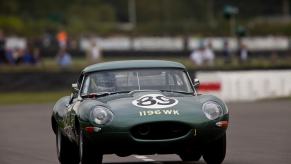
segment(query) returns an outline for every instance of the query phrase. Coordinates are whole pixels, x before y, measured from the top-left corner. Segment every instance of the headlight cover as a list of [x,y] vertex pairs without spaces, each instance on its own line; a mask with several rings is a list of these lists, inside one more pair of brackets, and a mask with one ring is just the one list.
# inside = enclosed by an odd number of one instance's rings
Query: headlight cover
[[112,121],[113,117],[113,114],[109,109],[102,106],[97,106],[92,109],[94,110],[91,110],[90,116],[90,120],[94,122],[95,124],[100,125],[106,124]]
[[222,107],[217,103],[213,101],[209,101],[205,103],[204,103],[202,107],[202,109],[206,117],[210,120],[214,120],[220,117],[224,114]]

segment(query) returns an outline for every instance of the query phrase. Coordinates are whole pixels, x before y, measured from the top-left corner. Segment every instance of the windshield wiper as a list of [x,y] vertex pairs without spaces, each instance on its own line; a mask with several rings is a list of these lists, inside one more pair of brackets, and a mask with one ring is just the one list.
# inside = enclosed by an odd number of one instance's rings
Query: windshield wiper
[[129,91],[119,91],[117,92],[106,92],[92,93],[81,95],[82,98],[89,98],[100,97],[114,94],[127,93],[131,92]]
[[99,93],[90,93],[81,95],[82,98],[92,98],[101,96],[105,96],[110,94],[110,92],[101,92]]
[[175,93],[188,94],[193,94],[193,92],[187,92],[181,91],[167,90],[160,90],[158,91],[165,92],[171,92]]

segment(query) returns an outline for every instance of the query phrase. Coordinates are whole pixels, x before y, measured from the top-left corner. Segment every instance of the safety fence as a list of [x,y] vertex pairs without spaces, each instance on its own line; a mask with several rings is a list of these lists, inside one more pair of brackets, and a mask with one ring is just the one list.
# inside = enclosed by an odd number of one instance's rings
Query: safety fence
[[201,81],[201,85],[199,91],[200,93],[209,94],[213,94],[221,98],[226,101],[251,101],[255,100],[272,98],[285,97],[291,96],[291,70],[275,70],[259,71],[253,70],[255,71],[225,71],[203,72],[197,72],[196,77]]
[[[211,42],[213,50],[218,51],[222,51],[224,47],[224,43],[228,41],[229,49],[232,50],[236,50],[239,46],[239,42],[237,38],[225,37],[208,37],[204,38],[194,37],[163,37],[159,36],[153,37],[140,37],[117,36],[113,37],[107,37],[85,38],[80,38],[77,42],[77,47],[81,50],[85,50],[89,48],[92,41],[95,41],[100,48],[105,51],[130,51],[128,50],[137,51],[180,51],[197,49],[202,44],[206,45]],[[268,37],[246,37],[241,40],[247,46],[249,50],[254,51],[282,51],[291,49],[291,39],[287,37],[275,37],[272,36]],[[8,37],[6,40],[6,48],[26,48],[27,44],[27,39],[18,37]]]

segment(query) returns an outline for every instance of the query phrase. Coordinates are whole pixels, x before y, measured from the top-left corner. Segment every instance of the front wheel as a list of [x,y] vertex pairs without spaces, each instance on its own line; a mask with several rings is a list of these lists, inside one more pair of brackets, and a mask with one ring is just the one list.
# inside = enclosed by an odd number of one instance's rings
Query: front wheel
[[56,134],[56,141],[57,149],[57,153],[60,164],[78,164],[79,162],[78,150],[77,145],[69,141],[62,133],[59,127]]
[[213,142],[208,145],[204,152],[203,157],[207,164],[221,164],[223,161],[225,157],[226,151],[226,135],[225,133],[222,137],[217,140]]
[[97,153],[89,144],[84,137],[83,134],[82,130],[80,130],[79,137],[79,153],[81,164],[102,164],[103,155],[101,153]]
[[189,153],[180,153],[179,156],[182,160],[182,161],[186,162],[193,161],[199,161],[201,157],[201,154],[199,153],[191,153],[187,152]]

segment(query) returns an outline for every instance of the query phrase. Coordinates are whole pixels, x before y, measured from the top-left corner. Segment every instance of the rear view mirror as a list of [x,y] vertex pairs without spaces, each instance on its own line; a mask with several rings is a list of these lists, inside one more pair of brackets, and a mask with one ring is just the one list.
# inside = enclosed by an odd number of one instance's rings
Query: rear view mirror
[[199,79],[195,78],[194,81],[193,85],[195,89],[198,89],[200,85],[200,83]]
[[78,92],[79,91],[78,84],[77,83],[73,83],[72,86],[72,88],[74,92]]
[[72,92],[70,98],[69,104],[66,105],[68,108],[70,104],[72,104],[73,101],[78,95],[79,90],[78,85],[77,83],[73,83],[71,87],[72,87]]

